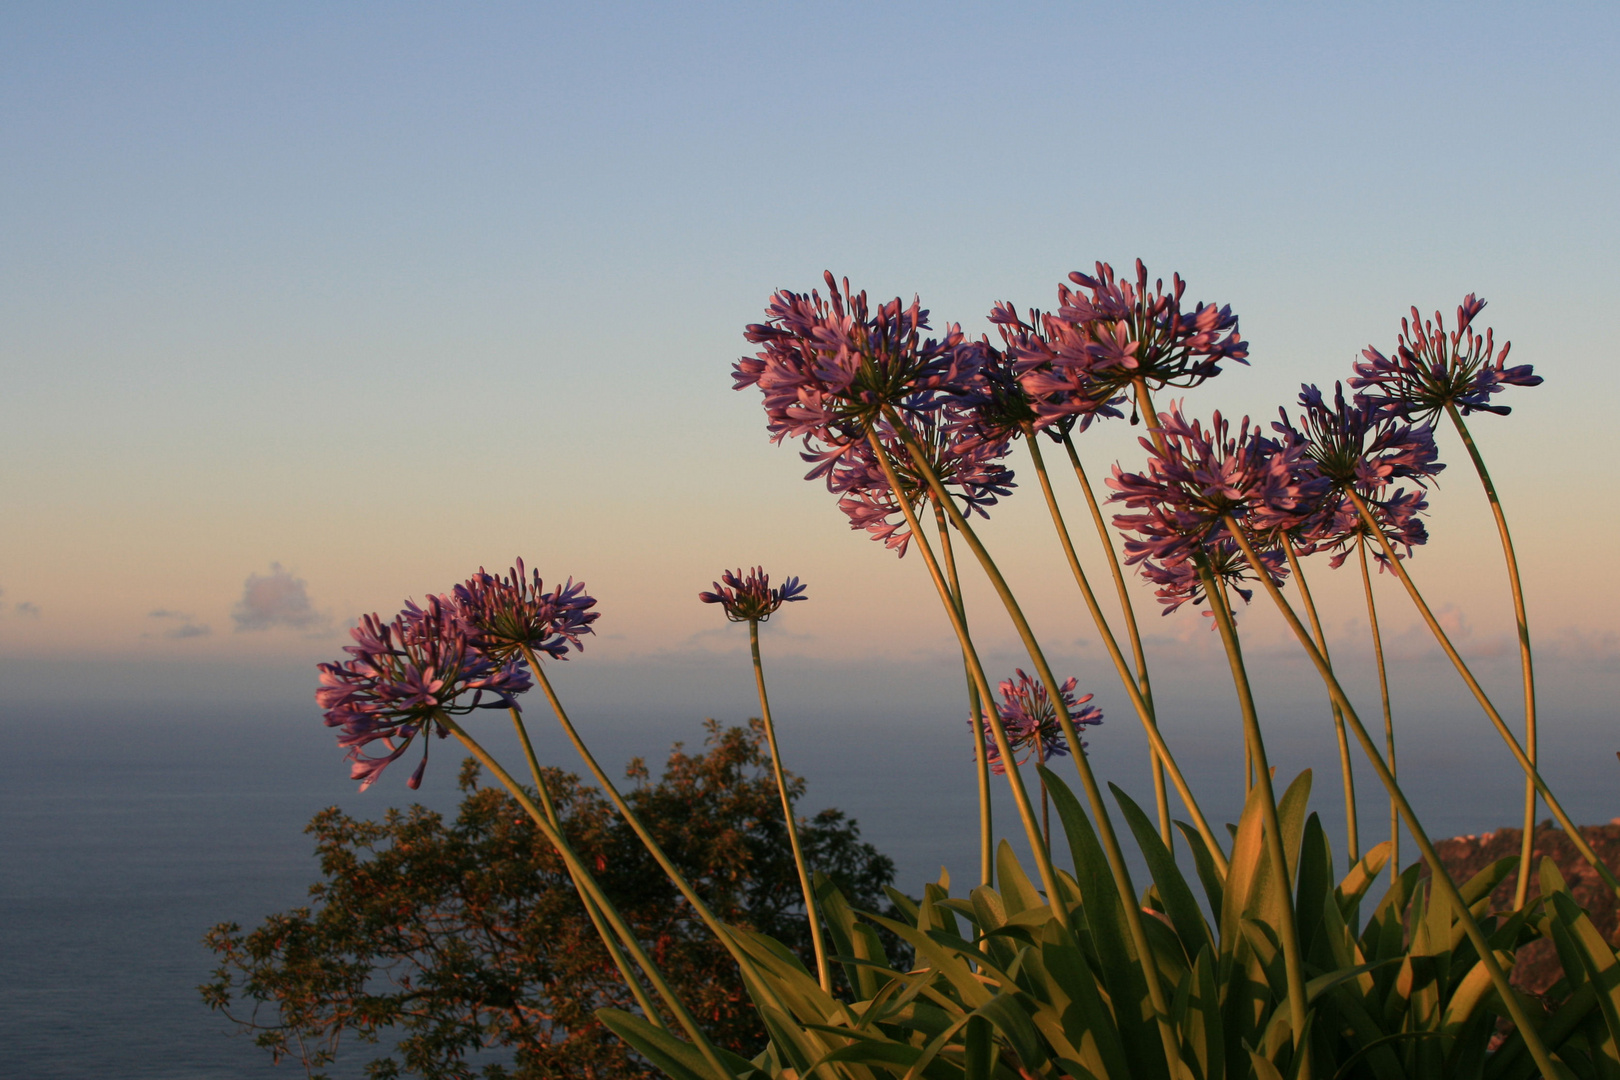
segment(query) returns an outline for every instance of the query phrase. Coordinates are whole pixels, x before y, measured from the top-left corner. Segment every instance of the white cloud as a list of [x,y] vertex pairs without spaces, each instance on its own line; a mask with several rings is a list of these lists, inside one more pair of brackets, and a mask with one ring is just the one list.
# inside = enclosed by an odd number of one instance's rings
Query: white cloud
[[243,594],[231,613],[237,631],[260,631],[280,627],[316,632],[325,630],[330,624],[330,615],[314,610],[307,592],[307,582],[295,577],[278,563],[272,563],[268,575],[251,574],[246,581]]

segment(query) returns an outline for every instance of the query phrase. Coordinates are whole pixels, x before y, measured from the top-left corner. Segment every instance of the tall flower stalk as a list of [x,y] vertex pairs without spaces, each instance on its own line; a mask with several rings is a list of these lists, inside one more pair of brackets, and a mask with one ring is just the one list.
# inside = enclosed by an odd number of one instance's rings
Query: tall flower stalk
[[[1237,514],[1271,533],[1285,530],[1300,519],[1320,484],[1299,474],[1300,446],[1275,444],[1245,418],[1235,431],[1218,412],[1208,428],[1175,410],[1148,419],[1154,441],[1142,440],[1150,455],[1146,471],[1132,474],[1115,469],[1115,498],[1140,513],[1116,517],[1116,523],[1137,533],[1138,539],[1127,542],[1127,549],[1145,564],[1151,555],[1170,581],[1177,570],[1190,570],[1201,583],[1228,658],[1261,804],[1266,854],[1280,882],[1291,881],[1265,745],[1235,623],[1222,577],[1215,573],[1210,556],[1224,542],[1244,542],[1235,534]],[[1281,892],[1285,913],[1278,926],[1290,1007],[1293,1039],[1299,1053],[1308,1053],[1305,1041],[1306,1004],[1303,957],[1289,888]],[[1253,570],[1271,587],[1278,570],[1255,559]],[[1168,597],[1176,606],[1194,594],[1189,589],[1184,596]]]
[[[453,736],[503,783],[561,857],[605,947],[651,1022],[662,1028],[664,1023],[623,959],[627,955],[641,971],[718,1077],[735,1076],[564,836],[552,808],[542,809],[501,765],[456,722],[455,716],[499,706],[519,713],[515,697],[533,686],[515,658],[482,649],[462,603],[435,595],[420,607],[412,603],[390,624],[372,614],[351,632],[356,644],[346,648],[351,660],[319,666],[321,687],[316,696],[328,725],[345,729],[338,743],[350,749],[351,775],[367,787],[420,735],[424,744],[423,759],[406,783],[417,788],[427,761],[427,736]],[[380,739],[393,752],[382,758],[365,757],[361,748]],[[563,634],[583,632],[593,615]]]
[[1543,1076],[1564,1076],[1568,1073],[1551,1056],[1520,996],[1510,986],[1506,972],[1407,800],[1333,672],[1275,582],[1262,571],[1263,564],[1236,521],[1228,519],[1229,528],[1273,600],[1338,704],[1382,783],[1398,804],[1399,811],[1430,869],[1432,881],[1440,888],[1513,1022]]
[[[1455,330],[1447,331],[1440,313],[1425,321],[1415,307],[1403,322],[1394,357],[1388,357],[1370,345],[1356,364],[1352,385],[1368,390],[1372,404],[1391,415],[1433,422],[1442,411],[1449,417],[1467,449],[1490,506],[1501,543],[1515,613],[1525,710],[1525,749],[1532,766],[1537,762],[1538,738],[1533,656],[1521,580],[1509,528],[1495,486],[1463,417],[1476,411],[1506,416],[1512,409],[1489,401],[1509,385],[1532,387],[1543,382],[1530,365],[1506,366],[1511,343],[1507,342],[1497,351],[1491,327],[1481,336],[1472,324],[1487,302],[1470,293],[1457,308]],[[1526,780],[1520,867],[1515,893],[1515,907],[1522,908],[1526,902],[1535,823],[1537,791],[1534,782]]]
[[1378,538],[1386,554],[1386,565],[1392,566],[1429,629],[1524,772],[1576,848],[1615,894],[1620,897],[1620,882],[1599,857],[1561,805],[1478,681],[1454,645],[1395,553],[1392,543],[1377,527],[1372,510],[1355,492],[1348,495],[1369,528]]
[[747,622],[755,679],[774,777],[782,805],[784,819],[804,899],[819,981],[824,992],[831,995],[833,989],[829,964],[809,869],[804,856],[779,750],[763,672],[759,642],[759,626],[785,603],[805,600],[804,587],[796,577],[789,578],[778,588],[770,587],[769,576],[758,566],[745,578],[740,570],[723,572],[721,582],[714,582],[714,591],[699,593],[701,602],[720,604],[730,622]]
[[[1397,761],[1390,694],[1385,657],[1370,573],[1365,534],[1357,538],[1356,545],[1380,690],[1380,698],[1384,725],[1387,766],[1392,778],[1398,778]],[[1390,864],[1399,868],[1400,834],[1399,809],[1395,799],[1390,796]]]

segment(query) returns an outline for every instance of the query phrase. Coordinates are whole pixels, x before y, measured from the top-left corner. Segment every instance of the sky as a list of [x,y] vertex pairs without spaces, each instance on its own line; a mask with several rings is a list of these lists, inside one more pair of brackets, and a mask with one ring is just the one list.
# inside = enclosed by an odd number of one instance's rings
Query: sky
[[[729,370],[774,289],[809,290],[827,268],[882,297],[917,294],[936,320],[982,334],[994,300],[1049,307],[1065,274],[1103,260],[1187,278],[1189,298],[1233,305],[1252,357],[1188,397],[1188,410],[1270,418],[1306,382],[1333,383],[1367,343],[1388,349],[1409,306],[1451,314],[1467,292],[1490,300],[1483,319],[1546,384],[1507,392],[1514,414],[1474,424],[1516,532],[1535,635],[1571,709],[1610,716],[1620,655],[1617,627],[1613,305],[1620,234],[1620,14],[1612,5],[1402,4],[1323,5],[1041,4],[3,4],[0,16],[0,668],[15,700],[308,700],[314,661],[337,658],[351,622],[522,557],[549,580],[582,579],[600,602],[599,632],[565,678],[602,708],[748,709],[744,637],[695,598],[723,568],[757,564],[807,580],[810,597],[766,628],[795,703],[896,712],[958,709],[952,636],[917,558],[900,561],[849,527],[791,449],[768,444],[756,394],[731,392]],[[1511,701],[1510,608],[1490,518],[1454,434],[1441,434],[1447,471],[1413,574]],[[1057,661],[1116,694],[1018,450],[1019,489],[983,529]],[[1167,669],[1204,672],[1216,662],[1204,619],[1144,615]],[[1362,650],[1357,582],[1314,566],[1330,631]],[[997,671],[1022,661],[990,594],[975,582],[968,598]],[[1087,435],[1081,448],[1094,472],[1140,460],[1133,430],[1116,422]],[[1256,606],[1244,618],[1261,668],[1298,670],[1276,616]],[[1437,671],[1403,598],[1386,587],[1391,634]]]

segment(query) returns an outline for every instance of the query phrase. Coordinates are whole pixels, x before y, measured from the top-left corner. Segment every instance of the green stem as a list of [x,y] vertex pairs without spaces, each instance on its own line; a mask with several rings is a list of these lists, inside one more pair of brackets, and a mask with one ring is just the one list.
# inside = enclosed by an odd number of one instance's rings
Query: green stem
[[[963,657],[970,707],[970,726],[975,746],[975,767],[978,791],[980,827],[979,841],[980,884],[989,887],[993,882],[993,828],[989,764],[986,746],[983,712],[984,708],[969,658],[965,652]],[[959,617],[966,626],[965,601],[961,589],[946,519],[942,510],[935,504],[934,509],[936,524],[949,581],[949,589]]]
[[[912,433],[892,410],[885,410],[889,422],[902,439],[920,477],[927,483],[937,504],[944,506],[953,527],[968,543],[1003,602],[1048,693],[1091,805],[1135,949],[1140,962],[1168,1062],[1180,1061],[1179,1042],[1169,1019],[1168,1005],[1141,919],[1140,899],[1134,889],[1107,808],[1079,736],[1063,702],[1058,683],[1013,594],[989,553],[949,496]],[[1054,890],[1048,894],[1059,899],[1055,907],[1062,912],[1066,906]],[[1037,860],[1050,864],[1037,842]],[[1002,752],[1010,775],[1015,763]],[[873,436],[874,445],[881,451],[881,443]]]
[[[1131,671],[1079,561],[1053,492],[1037,442],[1032,431],[1026,431],[1026,438],[1048,507],[1070,567],[1084,599],[1158,760],[1163,763],[1196,828],[1223,875],[1226,871],[1226,859],[1185,778],[1163,738],[1157,724],[1152,704],[1144,695]],[[1004,603],[1009,602],[1010,590],[1003,593]],[[998,593],[1006,588],[1003,582],[997,585]],[[965,520],[956,527],[961,531],[966,524]],[[1032,636],[1025,641],[1028,647],[1033,640]],[[1014,619],[1016,625],[1022,618],[1021,614]],[[991,580],[1000,580],[998,571]],[[1016,608],[1016,602],[1012,602],[1009,611]]]
[[618,811],[677,889],[736,962],[749,988],[770,998],[771,1004],[789,1015],[793,1015],[757,971],[753,962],[739,946],[727,927],[713,912],[673,863],[641,820],[608,777],[578,733],[533,651],[526,645],[521,649],[531,671],[575,749],[586,763],[592,775]]
[[[1481,454],[1455,405],[1448,403],[1446,410],[1468,450],[1490,505],[1500,538],[1508,574],[1518,633],[1526,720],[1525,752],[1533,766],[1538,760],[1537,711],[1532,653],[1522,586],[1513,545],[1503,509]],[[1537,794],[1534,783],[1527,780],[1521,841],[1521,858],[1515,892],[1515,909],[1522,909],[1526,903],[1534,836]]]
[[[1124,573],[1099,504],[1076,450],[1069,432],[1064,432],[1062,441],[1087,503],[1088,509],[1107,559],[1126,624],[1141,694],[1149,716],[1157,728],[1156,713],[1140,631]],[[1155,799],[1161,838],[1169,849],[1173,850],[1173,832],[1169,810],[1164,763],[1157,750],[1150,747]]]
[[562,857],[574,881],[589,891],[613,929],[714,1071],[715,1076],[735,1079],[735,1074],[722,1062],[713,1046],[692,1015],[642,948],[627,924],[562,835],[516,781],[490,754],[447,715],[440,713],[435,721],[451,732],[511,793]]
[[1542,1075],[1549,1078],[1569,1075],[1551,1057],[1517,992],[1513,990],[1491,947],[1395,779],[1328,664],[1314,646],[1307,631],[1265,569],[1234,521],[1228,524],[1254,571],[1275,603],[1338,703],[1381,782],[1398,804],[1400,813],[1430,868],[1432,880],[1441,888],[1471,943]]
[[[1348,854],[1349,863],[1352,867],[1360,861],[1358,815],[1348,737],[1341,710],[1329,695],[1329,699],[1339,751],[1345,804]],[[1282,544],[1306,610],[1319,651],[1331,663],[1324,631],[1298,555],[1289,539],[1284,536]]]
[[[1358,538],[1357,545],[1380,688],[1388,766],[1392,776],[1398,776],[1391,704],[1384,653],[1369,569],[1365,535]],[[1390,838],[1391,846],[1390,865],[1398,870],[1400,866],[1399,855],[1399,812],[1395,800],[1390,798]]]
[[[1211,570],[1203,556],[1198,556],[1197,564],[1227,654],[1238,699],[1247,741],[1250,745],[1259,787],[1265,846],[1279,883],[1284,912],[1277,926],[1282,945],[1293,1042],[1297,1053],[1308,1053],[1308,1048],[1300,1041],[1305,1031],[1306,1011],[1305,984],[1293,894],[1293,884],[1284,847],[1271,773],[1249,679],[1247,675],[1233,614],[1225,601],[1224,587]],[[1308,1076],[1308,1058],[1300,1075]],[[1228,518],[1227,527],[1234,530],[1237,526]]]
[[[655,1008],[614,939],[589,893],[573,876],[572,867],[564,861],[572,882],[591,921],[621,976],[649,1021],[667,1031],[661,1015]],[[562,825],[519,710],[514,706],[509,710],[540,799],[540,806],[549,822],[559,835],[563,835]]]
[[1066,928],[1071,926],[1071,916],[1052,863],[1043,843],[1030,800],[1003,724],[994,706],[988,680],[968,631],[966,623],[945,578],[887,451],[875,431],[868,430],[868,441],[904,515],[914,543],[921,553],[979,687],[984,715],[988,723],[1007,777],[1051,907],[1059,922]]
[[770,753],[774,779],[779,792],[793,856],[804,897],[819,981],[823,991],[830,996],[833,990],[830,970],[810,876],[803,853],[776,737],[763,674],[759,642],[758,619],[749,619],[751,651],[764,728]]
[[1350,491],[1346,493],[1356,507],[1368,529],[1379,538],[1387,558],[1431,631],[1525,773],[1564,829],[1569,839],[1609,887],[1620,896],[1620,882],[1597,855],[1540,775],[1535,764],[1531,761],[1457,651],[1411,579],[1389,540],[1378,527],[1365,502],[1356,492]]

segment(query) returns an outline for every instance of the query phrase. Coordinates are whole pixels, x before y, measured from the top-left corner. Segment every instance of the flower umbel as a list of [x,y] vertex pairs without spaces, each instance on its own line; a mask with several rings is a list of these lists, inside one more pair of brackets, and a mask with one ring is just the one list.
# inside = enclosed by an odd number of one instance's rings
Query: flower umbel
[[454,590],[457,612],[465,626],[471,645],[497,661],[504,661],[519,656],[525,647],[559,660],[566,659],[569,649],[582,650],[581,636],[594,632],[591,625],[601,614],[590,610],[597,602],[584,591],[584,585],[571,579],[547,592],[537,571],[528,576],[521,557],[504,579],[487,573],[483,569]]
[[[1003,680],[999,686],[1001,697],[997,710],[1013,754],[1025,753],[1017,760],[1020,765],[1038,748],[1043,762],[1054,756],[1066,755],[1070,752],[1055,709],[1044,684],[1019,669],[1013,679]],[[1077,679],[1071,677],[1058,688],[1066,711],[1076,728],[1100,725],[1104,719],[1099,708],[1085,704],[1093,698],[1092,693],[1076,698]],[[986,749],[993,771],[999,774],[1005,773],[1005,763],[1001,758],[992,732],[986,729]]]
[[765,622],[783,603],[805,600],[805,587],[797,577],[790,577],[778,588],[769,587],[769,574],[764,573],[761,567],[755,567],[745,578],[741,569],[723,572],[721,582],[713,582],[714,592],[699,592],[701,602],[720,604],[731,622]]
[[1403,321],[1394,357],[1387,357],[1370,344],[1363,352],[1363,360],[1355,363],[1351,387],[1368,391],[1367,397],[1378,411],[1413,421],[1432,419],[1451,405],[1467,416],[1476,411],[1507,415],[1510,407],[1490,404],[1489,399],[1508,385],[1533,387],[1543,382],[1530,365],[1505,366],[1511,343],[1496,349],[1490,327],[1481,335],[1473,329],[1473,321],[1487,303],[1470,293],[1458,307],[1456,329],[1448,332],[1438,311],[1432,321],[1422,319],[1415,306]]
[[[360,780],[362,792],[419,736],[433,730],[442,739],[448,732],[435,721],[442,716],[467,714],[477,709],[515,707],[514,696],[532,688],[531,679],[518,660],[502,663],[472,646],[453,600],[432,595],[421,608],[411,602],[392,622],[384,623],[377,614],[367,615],[351,632],[356,644],[344,648],[353,659],[318,665],[321,685],[315,696],[329,726],[342,728],[338,746],[348,748],[352,779]],[[423,759],[406,783],[413,789],[419,785],[427,760],[427,740],[423,739]],[[380,758],[366,756],[363,747],[378,740],[391,752]]]

